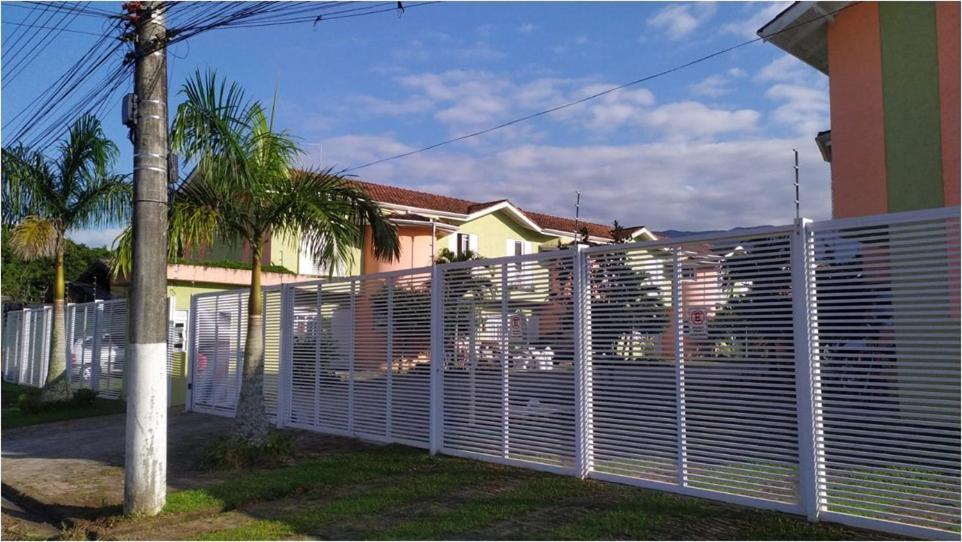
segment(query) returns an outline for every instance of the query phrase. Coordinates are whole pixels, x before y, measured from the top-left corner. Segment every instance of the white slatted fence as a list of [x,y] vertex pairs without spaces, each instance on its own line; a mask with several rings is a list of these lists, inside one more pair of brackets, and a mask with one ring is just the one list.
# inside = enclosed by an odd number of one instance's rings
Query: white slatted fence
[[[611,245],[440,265],[430,268],[294,284],[268,290],[266,305],[266,404],[279,425],[425,447],[436,452],[655,488],[927,538],[958,538],[960,521],[960,365],[959,208],[836,220],[622,245]],[[195,295],[191,315],[194,410],[233,415],[246,314],[246,291]]]
[[44,386],[47,374],[53,314],[52,306],[41,306],[7,312],[4,328],[3,376],[6,381],[34,387]]

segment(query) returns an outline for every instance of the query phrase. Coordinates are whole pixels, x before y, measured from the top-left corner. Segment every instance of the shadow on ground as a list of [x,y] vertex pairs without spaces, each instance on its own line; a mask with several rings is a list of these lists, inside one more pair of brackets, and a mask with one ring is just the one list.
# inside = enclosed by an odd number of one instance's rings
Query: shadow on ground
[[[801,518],[627,486],[562,476],[444,456],[430,456],[425,451],[396,445],[382,446],[300,431],[288,431],[300,452],[295,464],[275,468],[212,472],[201,469],[201,458],[209,442],[231,429],[231,419],[172,411],[169,415],[169,507],[154,519],[121,517],[124,416],[105,416],[5,431],[2,448],[3,490],[23,510],[4,510],[4,537],[47,538],[66,519],[60,538],[131,539],[379,539],[402,540],[447,539],[484,540],[517,539],[635,539],[880,540],[894,537],[830,524],[811,524]],[[7,523],[22,521],[29,528],[39,514],[48,521],[33,525],[35,534],[7,530]]]

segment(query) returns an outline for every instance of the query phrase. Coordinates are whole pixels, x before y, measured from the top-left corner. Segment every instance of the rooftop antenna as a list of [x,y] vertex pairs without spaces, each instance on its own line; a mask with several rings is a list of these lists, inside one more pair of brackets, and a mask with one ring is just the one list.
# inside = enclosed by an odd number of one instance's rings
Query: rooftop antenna
[[581,195],[579,190],[576,193],[575,225],[574,232],[574,236],[575,244],[578,245],[579,243],[578,234],[579,236],[579,231],[578,224],[579,226],[580,206],[580,199]]
[[794,157],[794,184],[795,198],[794,202],[795,206],[795,214],[796,222],[800,217],[800,199],[799,176],[799,157],[797,149],[793,149]]

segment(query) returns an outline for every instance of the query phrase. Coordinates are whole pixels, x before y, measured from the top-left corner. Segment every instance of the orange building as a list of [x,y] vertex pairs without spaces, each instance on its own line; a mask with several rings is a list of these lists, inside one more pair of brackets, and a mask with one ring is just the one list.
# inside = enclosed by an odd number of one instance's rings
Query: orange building
[[831,128],[816,137],[824,158],[831,163],[833,217],[840,218],[945,206],[960,205],[960,4],[953,2],[795,2],[757,32],[764,39],[829,76]]

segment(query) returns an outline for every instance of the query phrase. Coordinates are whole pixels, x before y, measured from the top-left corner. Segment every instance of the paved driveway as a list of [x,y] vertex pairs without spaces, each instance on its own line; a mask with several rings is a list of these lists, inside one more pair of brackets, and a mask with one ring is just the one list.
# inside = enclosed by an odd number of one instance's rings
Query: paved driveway
[[[92,515],[104,507],[118,506],[122,503],[125,415],[119,414],[38,425],[2,431],[2,482],[5,495],[24,495],[56,516],[72,518]],[[172,489],[198,485],[202,476],[196,472],[201,451],[212,438],[229,430],[232,419],[184,412],[180,409],[171,409],[168,415],[168,485]]]

